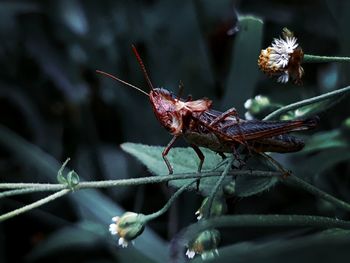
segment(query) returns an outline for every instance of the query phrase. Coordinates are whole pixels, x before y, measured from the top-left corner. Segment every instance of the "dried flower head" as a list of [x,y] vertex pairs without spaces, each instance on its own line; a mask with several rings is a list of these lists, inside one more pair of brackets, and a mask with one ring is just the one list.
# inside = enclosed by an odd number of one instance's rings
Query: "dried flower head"
[[119,236],[118,245],[119,245],[124,248],[128,246],[129,242],[136,238],[138,236],[143,232],[145,225],[144,215],[131,212],[126,212],[120,217],[117,216],[112,218],[113,223],[109,225],[109,230],[112,235],[117,235]]
[[303,51],[299,46],[297,42],[297,38],[287,29],[283,29],[283,37],[277,38],[274,39],[271,46],[261,51],[258,61],[259,68],[267,75],[277,77],[277,82],[283,83],[287,83],[291,78],[297,84],[301,84],[301,78],[303,74],[303,68],[301,67],[301,63],[303,59]]

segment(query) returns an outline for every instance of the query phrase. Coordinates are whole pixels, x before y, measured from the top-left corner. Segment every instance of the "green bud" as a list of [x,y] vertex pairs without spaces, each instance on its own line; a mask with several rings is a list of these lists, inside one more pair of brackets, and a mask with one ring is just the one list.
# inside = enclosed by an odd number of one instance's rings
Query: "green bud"
[[139,214],[132,212],[126,212],[120,217],[115,217],[111,219],[116,223],[111,224],[109,227],[109,231],[110,231],[112,235],[117,235],[120,237],[118,243],[123,247],[127,247],[129,241],[131,241],[140,235],[141,235],[144,230],[145,226],[145,217],[143,214]]
[[346,128],[350,129],[350,117],[348,117],[348,118],[344,120],[343,124]]
[[80,180],[78,174],[73,170],[69,172],[68,172],[66,180],[67,181],[67,185],[72,189],[74,189],[75,186],[78,185]]
[[209,229],[211,230],[206,230],[202,232],[195,238],[193,242],[191,242],[186,253],[186,254],[189,258],[193,258],[196,254],[200,254],[203,260],[212,259],[216,254],[217,256],[218,252],[217,248],[220,241],[220,233],[218,230],[214,229]]
[[[212,206],[210,210],[210,217],[220,216],[221,215],[226,213],[227,209],[227,205],[224,199],[222,198],[215,198],[212,203]],[[204,217],[207,213],[207,209],[209,209],[208,204],[209,206],[209,199],[207,196],[202,202],[201,207],[196,211],[197,219],[199,220]]]
[[235,193],[235,180],[232,180],[231,182],[227,184],[223,187],[223,191],[226,196],[233,196]]

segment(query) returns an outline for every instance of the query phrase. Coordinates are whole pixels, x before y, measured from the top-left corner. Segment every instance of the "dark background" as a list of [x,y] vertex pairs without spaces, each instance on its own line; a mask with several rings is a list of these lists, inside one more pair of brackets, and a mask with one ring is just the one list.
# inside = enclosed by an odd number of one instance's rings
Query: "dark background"
[[[0,1],[0,113],[1,131],[6,127],[22,138],[17,144],[3,137],[0,152],[0,182],[54,182],[59,163],[70,157],[69,167],[76,170],[82,180],[104,180],[145,176],[150,175],[144,167],[118,147],[123,141],[165,146],[171,137],[156,121],[147,98],[140,93],[95,73],[96,69],[108,71],[147,91],[146,83],[131,50],[131,44],[135,44],[144,60],[154,85],[176,92],[180,80],[185,84],[185,94],[192,94],[194,98],[207,97],[214,101],[214,108],[223,111],[234,105],[244,115],[243,103],[249,98],[259,94],[267,96],[276,103],[286,104],[347,86],[350,80],[349,65],[332,63],[322,64],[306,64],[302,86],[281,85],[259,72],[256,63],[259,49],[250,50],[250,46],[266,48],[285,26],[295,33],[306,54],[350,56],[350,2],[325,0],[289,1],[213,1],[207,0],[185,1],[72,1]],[[45,206],[0,224],[0,262],[146,262],[167,261],[167,244],[182,228],[195,221],[194,214],[202,198],[196,193],[185,193],[167,214],[149,224],[146,232],[137,241],[134,249],[120,250],[107,231],[111,217],[122,213],[122,209],[150,214],[163,206],[172,190],[163,185],[134,186],[92,191],[79,191]],[[327,251],[336,255],[335,260],[349,257],[345,244],[308,242],[313,233],[308,230],[294,231],[273,228],[269,229],[225,229],[222,240],[224,246],[237,243],[235,252],[243,262],[272,262],[298,258],[310,262],[328,261],[321,252]],[[305,177],[324,190],[350,202],[349,181],[349,146],[343,140],[340,147],[329,147],[320,152],[316,152],[276,157],[297,175]],[[249,198],[228,200],[229,212],[239,214],[244,213],[315,214],[348,219],[349,215],[299,190],[279,185],[269,191]],[[321,115],[321,123],[317,131],[338,131],[349,116],[349,99],[344,99],[341,103]],[[246,45],[235,46],[240,33],[244,31],[237,21],[237,15],[253,15],[263,20],[262,35],[253,35]],[[0,200],[0,212],[4,213],[41,198],[45,194],[32,194]],[[245,240],[255,240],[263,252],[252,254],[239,249]],[[226,32],[233,28],[239,29],[231,36]],[[286,247],[275,245],[282,239]],[[306,244],[296,248],[295,243]],[[249,247],[250,252],[257,247]]]

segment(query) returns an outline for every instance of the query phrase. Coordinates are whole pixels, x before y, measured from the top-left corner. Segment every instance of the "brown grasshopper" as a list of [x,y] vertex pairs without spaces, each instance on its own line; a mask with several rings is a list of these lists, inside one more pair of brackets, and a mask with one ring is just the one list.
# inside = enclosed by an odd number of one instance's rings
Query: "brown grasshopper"
[[173,173],[173,169],[167,157],[169,151],[179,137],[183,137],[195,151],[200,160],[197,172],[201,171],[204,160],[204,156],[199,147],[206,147],[224,156],[224,153],[236,153],[236,149],[239,145],[243,145],[257,153],[272,152],[277,152],[281,153],[294,152],[301,150],[304,146],[304,141],[286,133],[309,129],[316,126],[318,122],[318,117],[301,120],[279,121],[246,120],[239,118],[238,114],[235,108],[231,108],[224,112],[211,109],[212,101],[207,98],[193,100],[190,96],[186,99],[183,99],[169,91],[162,88],[154,88],[143,62],[135,47],[132,46],[133,51],[140,65],[146,80],[150,89],[149,94],[137,87],[114,76],[105,72],[97,70],[98,73],[108,76],[147,95],[149,98],[156,117],[163,127],[171,133],[173,137],[164,150],[162,156],[171,175]]

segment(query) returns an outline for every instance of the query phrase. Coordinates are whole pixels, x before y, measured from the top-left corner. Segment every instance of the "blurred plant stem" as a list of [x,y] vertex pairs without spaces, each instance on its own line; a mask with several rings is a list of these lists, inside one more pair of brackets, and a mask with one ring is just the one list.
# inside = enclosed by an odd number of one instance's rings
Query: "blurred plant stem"
[[350,57],[345,57],[327,56],[320,56],[316,55],[304,54],[303,63],[316,63],[333,62],[350,62]]
[[175,192],[164,206],[163,208],[156,212],[148,215],[145,215],[145,221],[149,221],[154,219],[160,216],[166,212],[177,198],[189,187],[198,180],[192,180],[192,181],[184,185]]
[[263,120],[268,120],[275,119],[283,114],[296,109],[312,104],[336,97],[344,95],[349,92],[350,92],[350,86],[347,86],[347,87],[329,92],[312,98],[296,102],[283,107],[273,112],[266,116]]
[[11,218],[33,209],[41,206],[52,201],[56,200],[56,199],[65,195],[71,191],[70,189],[63,189],[53,194],[39,200],[35,202],[20,208],[4,214],[2,215],[0,215],[0,222]]
[[289,180],[284,180],[286,184],[292,185],[296,187],[300,188],[314,195],[327,201],[331,203],[337,207],[343,209],[347,211],[350,211],[350,204],[339,199],[338,199],[331,195],[308,183],[305,181],[295,176],[290,176]]
[[208,219],[202,220],[188,227],[183,235],[186,239],[190,240],[199,233],[204,230],[213,228],[230,227],[291,227],[309,227],[325,229],[330,228],[335,228],[350,229],[350,222],[342,220],[319,216],[301,215],[227,215],[223,216],[215,217]]
[[[43,205],[60,197],[70,192],[90,188],[102,188],[120,186],[133,186],[145,184],[168,182],[172,180],[194,179],[198,179],[206,177],[211,177],[215,176],[220,178],[212,191],[211,198],[215,198],[215,197],[223,179],[227,176],[253,176],[257,177],[261,176],[266,177],[275,176],[279,178],[280,182],[292,185],[302,189],[318,197],[328,201],[336,207],[349,211],[350,211],[350,204],[343,201],[321,190],[301,179],[292,175],[285,178],[283,177],[281,172],[271,171],[261,171],[233,170],[229,171],[231,160],[226,166],[224,171],[220,171],[196,173],[191,173],[149,177],[102,181],[81,182],[72,189],[67,185],[63,184],[17,183],[4,183],[0,184],[0,189],[11,189],[0,193],[0,198],[16,195],[47,191],[55,191],[57,192],[31,204],[2,215],[0,217],[0,222]],[[178,196],[197,180],[193,180],[179,189],[169,200],[167,204],[162,209],[155,213],[150,215],[151,219],[164,213]]]
[[213,203],[214,200],[217,196],[219,189],[228,173],[233,163],[234,158],[231,156],[228,161],[223,172],[222,172],[220,177],[218,181],[216,183],[212,190],[208,200],[208,210],[207,208],[206,213],[204,216],[205,218],[209,218],[211,214],[211,210]]

